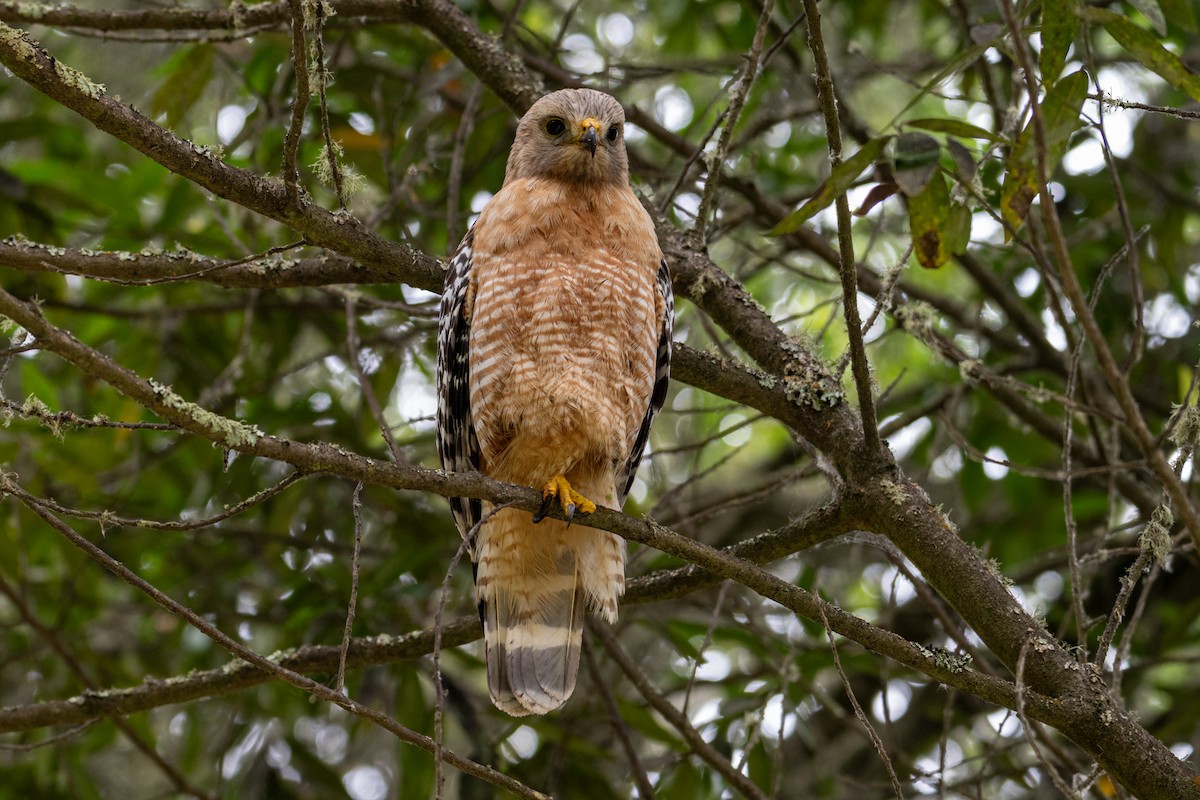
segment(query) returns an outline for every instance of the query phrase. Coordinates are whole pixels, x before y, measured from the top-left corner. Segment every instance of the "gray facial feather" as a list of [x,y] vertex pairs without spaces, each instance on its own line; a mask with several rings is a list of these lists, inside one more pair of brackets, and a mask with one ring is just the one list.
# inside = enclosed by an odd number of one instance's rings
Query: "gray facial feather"
[[[628,184],[628,162],[624,139],[625,112],[619,102],[610,95],[593,89],[566,89],[549,94],[534,103],[520,121],[507,165],[505,183],[520,179],[543,178],[586,184]],[[598,139],[594,154],[582,141],[584,120],[591,118],[600,123],[597,132]],[[564,127],[561,133],[555,133],[556,127],[546,128],[554,120],[562,121]],[[616,139],[610,143],[606,135],[614,125],[617,131]]]

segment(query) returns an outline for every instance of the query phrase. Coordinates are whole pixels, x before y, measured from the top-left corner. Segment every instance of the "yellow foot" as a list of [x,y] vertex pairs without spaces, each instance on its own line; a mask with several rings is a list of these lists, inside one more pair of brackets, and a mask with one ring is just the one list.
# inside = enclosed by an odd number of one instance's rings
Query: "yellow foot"
[[566,517],[569,526],[577,512],[587,514],[593,513],[596,509],[595,503],[583,496],[572,488],[565,477],[558,475],[549,480],[543,489],[543,502],[539,510],[533,517],[533,522],[537,523],[544,519],[553,501],[557,499]]

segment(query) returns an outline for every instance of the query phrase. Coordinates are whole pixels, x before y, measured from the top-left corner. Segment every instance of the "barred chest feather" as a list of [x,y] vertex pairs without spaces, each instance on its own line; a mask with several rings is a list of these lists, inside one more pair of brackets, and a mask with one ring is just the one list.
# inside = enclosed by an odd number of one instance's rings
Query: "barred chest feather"
[[[660,256],[650,219],[628,187],[609,186],[582,193],[548,180],[526,180],[507,186],[490,202],[475,227],[471,307],[471,402],[484,463],[500,470],[495,476],[529,484],[563,471],[574,460],[617,463],[629,454],[647,406],[655,378],[655,344],[665,308],[655,285]],[[509,449],[525,453],[519,466],[503,456]]]

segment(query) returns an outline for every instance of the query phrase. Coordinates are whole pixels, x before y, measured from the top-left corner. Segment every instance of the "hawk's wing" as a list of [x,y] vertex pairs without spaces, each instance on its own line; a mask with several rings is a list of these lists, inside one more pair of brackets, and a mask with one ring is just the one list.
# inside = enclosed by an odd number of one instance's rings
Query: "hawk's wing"
[[[438,399],[436,433],[438,452],[443,469],[448,472],[478,471],[480,450],[473,423],[470,404],[469,363],[470,322],[467,309],[472,262],[473,230],[464,237],[450,263],[441,300],[437,349],[437,385]],[[481,517],[481,502],[477,499],[450,497],[449,501],[460,533],[465,539]],[[473,551],[474,542],[467,542]]]
[[663,406],[668,389],[672,346],[674,304],[673,292],[668,264],[664,258],[660,263],[657,278],[657,288],[664,301],[664,312],[657,349],[656,359],[655,380],[649,404],[642,422],[634,445],[621,472],[617,474],[616,486],[619,492],[618,509],[622,506],[631,488],[645,448],[653,420]]

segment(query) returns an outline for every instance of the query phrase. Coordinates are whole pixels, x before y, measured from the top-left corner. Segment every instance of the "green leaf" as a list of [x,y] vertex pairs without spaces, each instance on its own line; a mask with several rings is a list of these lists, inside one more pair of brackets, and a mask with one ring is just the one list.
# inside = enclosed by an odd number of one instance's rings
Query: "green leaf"
[[926,134],[918,133],[903,133],[896,138],[893,159],[893,176],[896,183],[904,194],[911,197],[920,193],[926,186],[937,167],[942,149],[936,139]]
[[798,209],[787,216],[770,231],[768,235],[777,236],[793,232],[814,215],[834,202],[836,198],[846,192],[862,172],[879,158],[891,136],[883,136],[871,139],[857,152],[832,170],[830,176],[818,189],[816,193]]
[[944,133],[962,138],[983,139],[991,141],[996,141],[1004,138],[978,126],[959,120],[935,118],[923,118],[904,122],[903,126]]
[[[1088,77],[1085,71],[1080,70],[1064,78],[1047,92],[1041,103],[1041,111],[1045,134],[1045,145],[1052,160],[1047,162],[1047,172],[1051,171],[1065,151],[1070,136],[1081,127],[1080,114],[1087,95]],[[1027,149],[1035,139],[1032,119],[1021,134],[1017,149]]]
[[970,182],[974,178],[978,168],[975,153],[955,139],[949,139],[947,143],[947,148],[950,153],[959,177],[964,182]]
[[1049,84],[1057,80],[1064,67],[1068,50],[1078,30],[1079,21],[1075,12],[1076,0],[1044,0],[1042,14],[1042,47],[1039,59],[1043,82]]
[[[1087,96],[1088,78],[1084,71],[1080,70],[1064,78],[1048,91],[1040,104],[1046,150],[1044,154],[1045,170],[1047,177],[1053,172],[1066,150],[1070,136],[1081,126],[1079,116]],[[1039,189],[1038,179],[1035,122],[1031,119],[1021,133],[1006,163],[1006,172],[1001,191],[1001,216],[1010,227],[1006,232],[1006,240],[1021,226]]]
[[965,252],[970,239],[972,217],[970,209],[964,205],[952,203],[944,229],[946,245],[952,254],[959,255]]
[[215,50],[211,45],[199,44],[185,49],[168,63],[165,78],[151,98],[150,107],[154,114],[166,114],[166,126],[173,129],[197,101],[212,76]]
[[925,268],[934,269],[941,267],[949,258],[951,253],[947,239],[947,227],[950,215],[949,194],[945,177],[939,174],[932,179],[921,193],[909,198],[909,220],[914,252],[920,264]]
[[1164,48],[1157,38],[1125,17],[1109,10],[1098,8],[1086,8],[1081,11],[1082,17],[1089,22],[1101,24],[1110,35],[1127,51],[1145,66],[1194,99],[1200,102],[1200,76],[1189,70],[1179,58]]
[[1189,32],[1194,33],[1198,30],[1197,19],[1190,0],[1160,0],[1160,5],[1168,21]]
[[1139,10],[1149,21],[1157,33],[1161,36],[1166,36],[1167,32],[1167,26],[1165,17],[1162,9],[1156,0],[1129,0],[1130,4]]
[[890,197],[899,191],[899,187],[893,183],[883,183],[873,187],[858,208],[853,212],[855,216],[866,216],[874,206]]
[[1009,227],[1005,230],[1005,241],[1009,240],[1012,234],[1021,227],[1038,192],[1038,183],[1035,170],[1032,165],[1018,164],[1012,166],[1006,171],[1000,197],[1001,215]]

